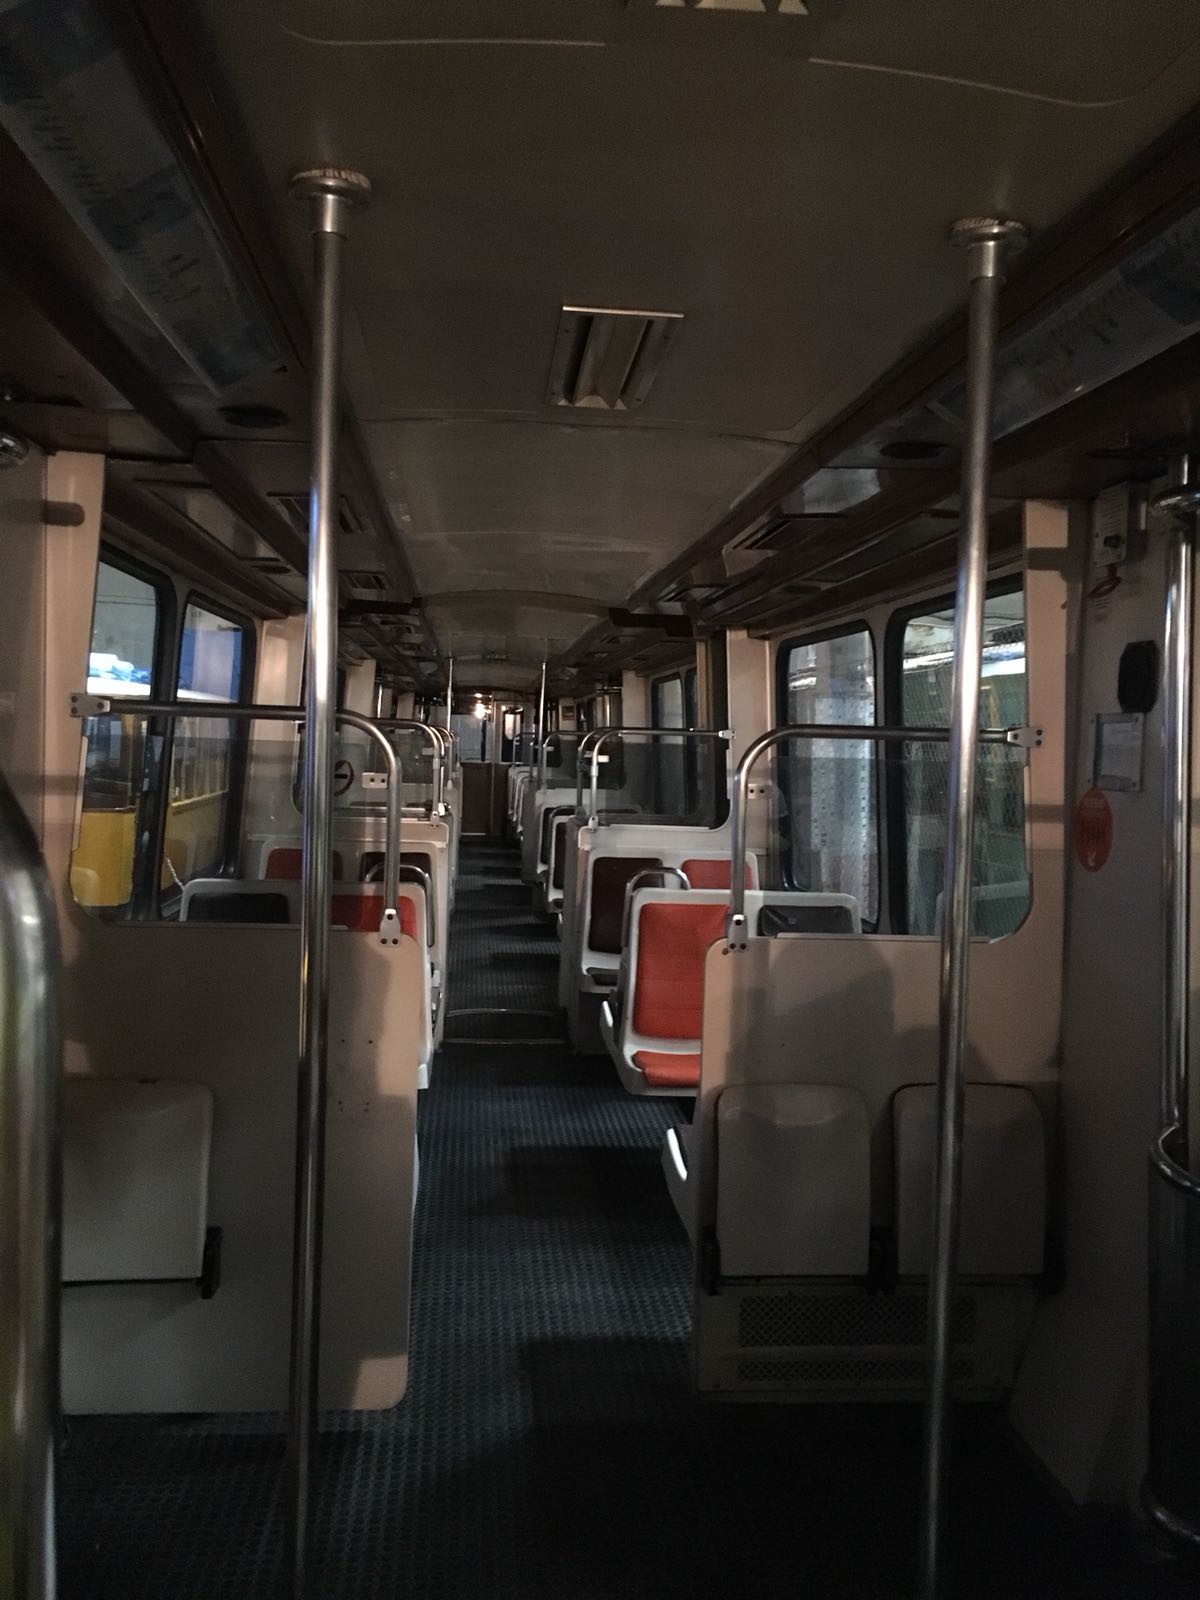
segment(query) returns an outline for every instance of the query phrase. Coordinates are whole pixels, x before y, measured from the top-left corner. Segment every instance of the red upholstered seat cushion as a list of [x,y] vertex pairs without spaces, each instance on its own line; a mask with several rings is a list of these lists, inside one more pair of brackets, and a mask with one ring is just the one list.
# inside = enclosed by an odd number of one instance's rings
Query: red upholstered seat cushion
[[638,925],[638,952],[634,991],[633,1029],[638,1033],[650,1037],[677,1039],[700,1038],[701,1032],[705,956],[710,946],[722,937],[728,907],[720,903],[689,903],[685,900],[647,903],[641,907]]
[[[354,931],[377,932],[383,912],[384,901],[382,895],[365,895],[333,894],[331,909],[331,924]],[[402,896],[399,902],[401,933],[413,938],[417,937],[416,907],[414,901]]]
[[698,1088],[700,1077],[700,1056],[696,1054],[669,1054],[647,1051],[637,1051],[633,1057],[634,1063],[643,1073],[649,1086],[657,1088]]
[[[287,846],[273,847],[268,856],[264,875],[267,879],[300,880],[302,867],[302,852],[299,847]],[[332,856],[332,870],[334,881],[343,880],[343,863],[341,853],[334,849]]]
[[[682,869],[693,889],[729,890],[731,885],[732,861],[728,858],[692,858],[682,862]],[[744,882],[746,888],[752,888],[752,874],[750,866],[747,862],[744,868]]]

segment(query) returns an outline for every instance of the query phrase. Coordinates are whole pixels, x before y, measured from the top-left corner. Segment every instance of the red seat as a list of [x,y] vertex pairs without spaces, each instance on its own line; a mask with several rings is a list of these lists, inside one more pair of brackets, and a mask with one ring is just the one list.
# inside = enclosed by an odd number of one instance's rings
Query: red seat
[[[682,862],[682,870],[693,889],[729,890],[731,886],[732,863],[730,858],[692,858]],[[753,888],[753,875],[748,861],[744,867],[744,884],[747,889]]]
[[690,904],[685,901],[644,903],[639,914],[637,966],[634,989],[633,1027],[637,1033],[653,1038],[694,1039],[701,1037],[705,957],[709,948],[723,936],[728,907],[722,903]]
[[[333,894],[331,905],[331,923],[355,931],[378,932],[385,902],[382,895]],[[401,933],[413,938],[417,937],[416,906],[410,898],[402,896],[399,902]]]
[[[273,847],[268,856],[264,875],[267,879],[288,880],[300,880],[302,871],[302,851],[299,847],[289,846]],[[341,853],[335,849],[332,856],[332,871],[334,880],[341,881],[343,877],[343,865]]]
[[700,1054],[667,1054],[649,1051],[636,1051],[633,1056],[634,1063],[643,1073],[648,1084],[655,1088],[697,1088],[700,1080]]

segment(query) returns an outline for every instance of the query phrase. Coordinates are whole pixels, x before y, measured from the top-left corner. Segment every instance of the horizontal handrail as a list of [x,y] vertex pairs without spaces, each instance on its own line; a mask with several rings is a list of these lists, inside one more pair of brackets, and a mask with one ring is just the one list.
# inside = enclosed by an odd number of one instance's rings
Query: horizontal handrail
[[[149,717],[291,722],[303,725],[306,719],[304,707],[254,704],[231,704],[215,701],[155,701],[134,697],[109,697],[74,691],[70,697],[70,714],[79,720],[106,715]],[[365,733],[374,741],[384,757],[388,778],[384,905],[379,931],[380,942],[391,945],[400,943],[398,895],[402,818],[401,771],[397,753],[377,723],[358,713],[338,709],[335,714],[337,722]]]
[[[900,744],[913,743],[923,744],[946,743],[950,737],[950,729],[871,725],[823,724],[794,724],[771,729],[754,740],[741,757],[734,774],[731,798],[731,906],[726,925],[726,939],[732,949],[744,949],[746,945],[745,890],[745,857],[746,853],[745,800],[749,774],[766,751],[790,739],[825,740]],[[980,729],[979,743],[1006,745],[1029,749],[1042,743],[1042,729],[1021,725],[1000,729]]]
[[55,912],[45,869],[30,823],[0,774],[0,1231],[0,1437],[4,1457],[0,1472],[0,1594],[28,1600],[47,1600],[55,1594],[54,1527],[59,1354],[61,1137],[60,1128],[61,1041],[58,1006],[60,960]]
[[[586,826],[594,831],[599,825],[599,806],[598,802],[599,784],[600,751],[607,739],[622,737],[627,734],[645,737],[659,737],[690,738],[728,743],[733,738],[732,730],[690,729],[651,727],[641,728],[621,727],[601,730],[590,750],[590,786],[589,813]],[[580,783],[577,778],[577,811],[582,798]]]

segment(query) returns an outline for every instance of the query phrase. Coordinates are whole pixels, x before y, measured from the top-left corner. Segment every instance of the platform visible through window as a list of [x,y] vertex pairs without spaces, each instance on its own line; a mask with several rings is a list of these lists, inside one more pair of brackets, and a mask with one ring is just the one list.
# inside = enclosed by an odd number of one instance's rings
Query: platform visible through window
[[[1025,763],[1022,751],[998,744],[980,747],[978,760],[971,931],[993,939],[1015,931],[1027,915],[1030,899],[1025,810]],[[948,745],[905,745],[901,797],[905,930],[911,933],[934,934],[940,930],[946,838],[949,765]],[[948,726],[951,715],[954,615],[953,604],[904,617],[899,659],[899,714],[903,726]],[[1028,720],[1024,596],[1020,590],[989,594],[985,602],[980,703],[980,726],[997,728],[1023,724]]]
[[[875,748],[869,741],[797,738],[779,746],[776,764],[785,810],[781,828],[786,876],[797,890],[854,895],[864,924],[876,923],[879,912],[879,875]],[[836,635],[785,645],[780,653],[782,720],[794,724],[870,726],[877,720],[874,647],[870,629],[862,625]]]
[[[78,837],[71,864],[71,885],[78,903],[93,911],[119,913],[130,904],[147,753],[146,724],[143,718],[109,716],[86,719],[86,749]],[[149,698],[152,691],[163,609],[160,591],[152,582],[108,561],[101,561],[98,571],[87,682],[89,694]]]
[[[237,723],[225,718],[177,718],[172,743],[168,809],[164,838],[160,886],[168,895],[173,887],[179,890],[192,878],[220,872],[228,852],[228,818],[234,757],[240,741]],[[193,602],[185,608],[176,691],[177,699],[234,702],[241,698],[247,630],[241,624]]]

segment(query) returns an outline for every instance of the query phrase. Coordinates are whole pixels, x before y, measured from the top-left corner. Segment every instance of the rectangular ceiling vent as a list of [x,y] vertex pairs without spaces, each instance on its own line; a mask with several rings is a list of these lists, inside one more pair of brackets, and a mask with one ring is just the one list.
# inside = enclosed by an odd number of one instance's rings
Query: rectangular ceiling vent
[[670,8],[749,13],[809,16],[809,9],[804,0],[654,0],[655,8]]
[[[306,539],[308,534],[310,497],[308,491],[293,493],[273,493],[269,497],[283,512],[296,532]],[[363,534],[365,525],[350,501],[343,494],[340,498],[340,530],[345,535]]]
[[387,575],[381,571],[365,570],[351,570],[342,572],[341,576],[345,584],[351,589],[371,595],[386,593],[388,585]]
[[270,576],[286,575],[293,571],[292,567],[280,557],[273,555],[252,555],[239,557],[240,563],[260,574]]
[[551,366],[547,396],[550,405],[623,411],[634,410],[646,400],[684,315],[676,312],[651,312],[563,306]]

